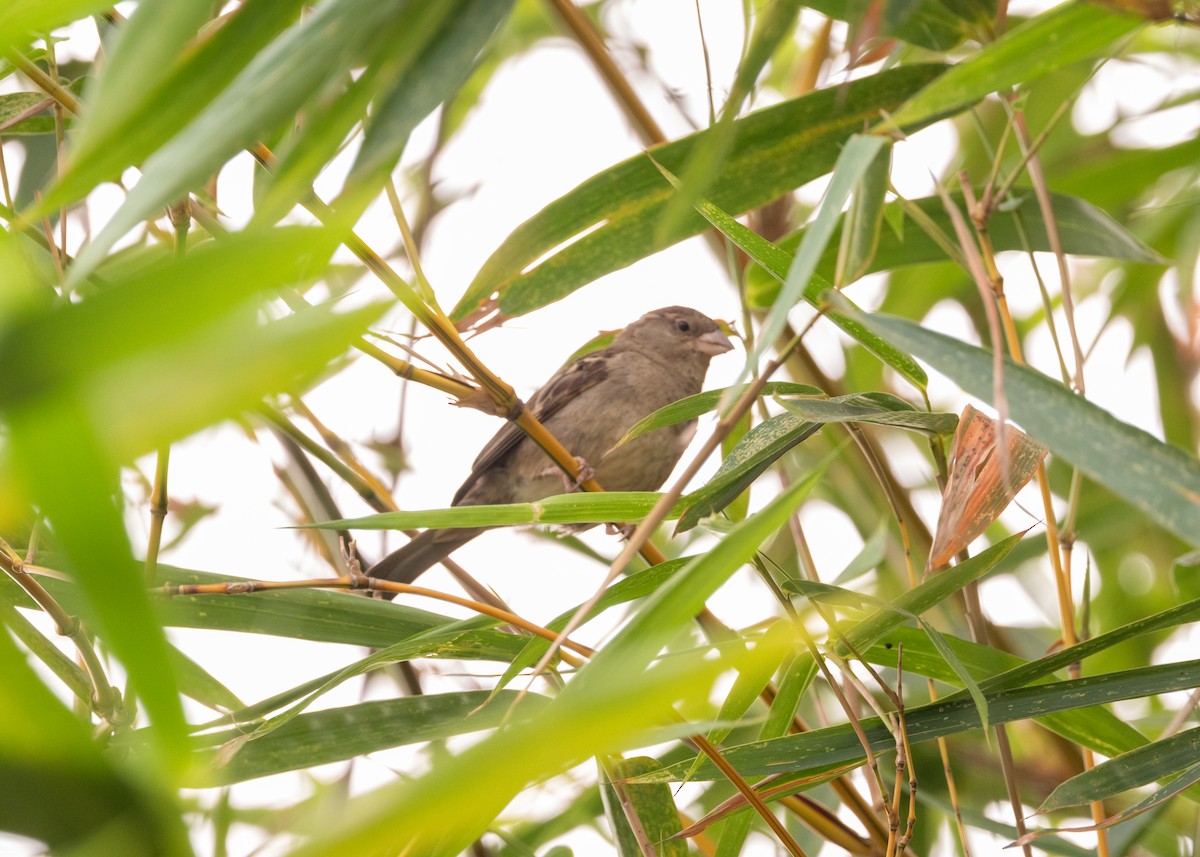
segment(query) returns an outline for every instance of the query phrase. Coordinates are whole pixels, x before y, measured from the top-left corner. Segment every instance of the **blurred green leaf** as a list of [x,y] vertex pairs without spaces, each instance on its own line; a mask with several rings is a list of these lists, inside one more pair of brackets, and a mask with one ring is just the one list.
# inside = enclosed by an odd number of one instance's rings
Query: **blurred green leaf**
[[[597,174],[544,209],[513,232],[484,265],[452,313],[458,319],[474,312],[497,295],[501,312],[510,316],[523,314],[560,299],[588,282],[703,230],[705,223],[698,215],[686,218],[675,232],[656,241],[653,233],[673,190],[644,156],[639,155]],[[736,120],[736,142],[706,195],[721,209],[736,214],[766,202],[831,170],[844,140],[882,110],[890,110],[942,72],[943,66],[907,66],[805,96]],[[653,157],[677,175],[707,131],[655,148]]]
[[705,195],[713,181],[720,175],[722,165],[738,137],[734,120],[750,95],[763,68],[782,42],[793,34],[797,18],[803,3],[798,0],[778,0],[767,5],[756,21],[753,34],[744,46],[743,55],[719,118],[708,130],[688,158],[675,192],[666,205],[658,221],[653,239],[656,244],[676,233],[686,220],[693,206]]
[[72,715],[29,667],[7,633],[0,631],[0,674],[4,675],[5,691],[0,697],[0,780],[9,786],[0,805],[0,830],[38,839],[58,853],[117,853],[139,857],[192,854],[178,809],[162,796],[163,791],[146,759],[129,760],[140,767],[135,777],[118,770],[91,739],[89,725]]
[[[515,0],[462,0],[437,31],[425,39],[420,53],[391,87],[373,115],[347,182],[347,194],[357,182],[375,186],[379,176],[390,173],[401,153],[413,128],[438,105],[452,97],[465,82],[479,54],[512,10]],[[395,52],[394,46],[389,46],[389,52]]]
[[836,585],[843,585],[854,580],[879,566],[885,560],[889,526],[886,520],[881,519],[878,526],[865,540],[862,548],[859,552],[833,581]]
[[[182,3],[200,17],[190,30],[187,16],[181,16],[169,1],[150,4],[127,22],[120,45],[125,69],[106,69],[88,93],[88,114],[71,137],[64,172],[45,196],[45,211],[80,198],[100,182],[118,177],[125,168],[138,165],[159,146],[177,133],[223,90],[258,52],[297,16],[303,0],[249,0],[238,6],[208,32],[196,33],[212,3]],[[191,40],[183,49],[169,50],[171,42],[159,40],[156,16],[171,18],[177,30],[174,37],[179,44]]]
[[113,30],[107,43],[102,73],[94,77],[86,92],[88,119],[79,126],[73,145],[79,145],[82,154],[97,150],[104,141],[114,142],[118,139],[113,132],[130,127],[129,120],[137,115],[142,104],[160,91],[164,82],[163,69],[170,68],[213,14],[214,4],[208,0],[148,0],[137,5],[133,12]]
[[825,467],[818,467],[804,479],[796,480],[762,509],[735,526],[707,553],[696,557],[645,600],[621,630],[581,668],[560,695],[560,699],[586,698],[603,688],[620,684],[624,676],[641,671],[658,655],[659,650],[702,610],[708,598],[746,562],[750,559],[766,540],[785,524],[796,507],[810,492],[824,472]]
[[0,379],[0,412],[23,424],[37,425],[41,411],[73,408],[113,461],[123,462],[253,406],[268,392],[295,391],[308,383],[384,310],[379,304],[335,316],[330,306],[314,307],[263,325],[255,320],[261,292],[299,279],[324,265],[335,244],[323,230],[288,228],[243,234],[202,246],[180,259],[172,258],[152,263],[129,278],[78,303],[61,305],[49,312],[30,315],[0,332],[0,361],[8,370]]
[[[68,275],[68,285],[75,285],[92,272],[115,242],[135,226],[210,177],[234,154],[274,131],[280,123],[290,121],[298,108],[332,75],[348,71],[357,60],[365,43],[405,19],[410,3],[378,3],[373,0],[332,0],[317,6],[311,14],[253,57],[227,88],[221,91],[184,130],[156,149],[143,164],[141,178],[103,229],[80,251]],[[53,196],[48,196],[41,210],[53,204]]]
[[876,0],[815,0],[807,5],[824,15],[857,26],[866,21],[878,22],[877,38],[896,38],[935,51],[945,51],[957,45],[969,34],[968,21],[955,14],[954,4],[943,0],[889,0],[881,3]]
[[97,11],[110,7],[111,3],[104,0],[8,0],[0,6],[0,55],[13,48],[20,49],[43,34]]
[[[400,841],[411,842],[421,854],[440,857],[459,853],[484,830],[499,811],[531,781],[544,779],[598,753],[620,752],[638,744],[639,734],[668,720],[675,704],[694,710],[698,702],[704,707],[713,682],[724,669],[746,667],[746,656],[731,656],[716,661],[697,655],[672,658],[648,669],[626,671],[619,681],[602,681],[569,695],[560,695],[538,716],[499,731],[454,756],[446,757],[426,775],[391,785],[356,799],[343,823],[295,852],[302,857],[322,857],[372,851]],[[783,653],[760,646],[752,657],[778,661]]]
[[33,92],[17,92],[0,95],[0,130],[7,136],[28,132],[29,118],[49,108],[53,103],[52,99],[41,93]]

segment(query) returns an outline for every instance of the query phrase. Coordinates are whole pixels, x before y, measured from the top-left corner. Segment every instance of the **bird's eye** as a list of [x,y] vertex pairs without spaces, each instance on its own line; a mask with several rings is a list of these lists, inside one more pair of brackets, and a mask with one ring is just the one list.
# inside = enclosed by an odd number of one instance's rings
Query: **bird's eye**
[[690,326],[688,322],[682,320],[678,320],[676,324],[677,329],[683,332],[686,332],[690,330]]

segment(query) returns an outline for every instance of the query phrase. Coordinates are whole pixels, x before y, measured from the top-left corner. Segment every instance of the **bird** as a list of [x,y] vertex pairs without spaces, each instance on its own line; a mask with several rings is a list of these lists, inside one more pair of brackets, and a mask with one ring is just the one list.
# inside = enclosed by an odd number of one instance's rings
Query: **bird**
[[[528,401],[525,407],[577,458],[585,475],[592,475],[604,489],[615,491],[656,491],[670,474],[695,434],[697,419],[659,428],[617,445],[631,427],[656,410],[701,391],[711,358],[734,348],[717,322],[692,307],[672,306],[650,311],[620,331],[606,348],[586,354],[560,368]],[[533,502],[574,487],[564,483],[564,474],[535,442],[510,421],[483,447],[451,505],[464,506]],[[489,528],[428,529],[375,564],[368,572],[371,577],[411,584],[419,575]]]

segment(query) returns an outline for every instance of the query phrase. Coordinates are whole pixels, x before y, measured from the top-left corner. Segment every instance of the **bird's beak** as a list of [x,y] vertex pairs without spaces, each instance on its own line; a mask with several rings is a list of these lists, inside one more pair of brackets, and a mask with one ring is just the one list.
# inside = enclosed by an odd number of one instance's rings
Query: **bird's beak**
[[709,356],[716,356],[733,349],[733,345],[729,338],[719,330],[714,330],[699,337],[696,341],[696,349]]

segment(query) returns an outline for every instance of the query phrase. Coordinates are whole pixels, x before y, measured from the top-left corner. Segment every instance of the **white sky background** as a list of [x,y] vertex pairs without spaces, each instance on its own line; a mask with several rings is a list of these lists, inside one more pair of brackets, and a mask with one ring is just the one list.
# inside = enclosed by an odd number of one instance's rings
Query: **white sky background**
[[[466,193],[435,221],[421,262],[444,307],[451,306],[492,250],[520,223],[591,175],[643,148],[582,53],[568,40],[558,38],[503,66],[478,107],[438,163],[437,177],[446,190]],[[287,579],[329,572],[293,530],[288,508],[281,509],[267,454],[229,424],[183,441],[171,450],[171,496],[220,506],[181,545],[162,554],[165,563],[244,577]],[[659,306],[686,303],[718,318],[737,319],[741,315],[727,273],[701,239],[692,239],[588,286],[564,300],[485,334],[470,343],[484,362],[527,397],[575,348],[600,330],[616,328]],[[541,623],[589,596],[605,572],[601,566],[522,532],[488,532],[456,553],[455,559],[500,593],[517,612]],[[404,475],[395,497],[404,509],[446,506],[478,449],[501,426],[495,418],[449,406],[446,395],[412,384],[404,435],[413,470]],[[362,652],[347,647],[214,632],[172,631],[172,638],[246,701],[254,701],[355,660]],[[704,124],[708,112],[704,63],[692,0],[620,3],[605,21],[618,39],[647,46],[650,66],[678,95],[693,121]],[[396,422],[401,382],[365,357],[305,397],[307,404],[342,438],[363,442],[389,434]],[[1129,352],[1130,333],[1123,321],[1109,326],[1089,365],[1089,396],[1122,418],[1161,436],[1149,359]],[[1179,84],[1179,70],[1139,67],[1136,74],[1103,73],[1082,95],[1074,121],[1086,124],[1151,108]],[[896,147],[893,180],[909,196],[931,193],[931,174],[942,174],[954,142],[948,126],[939,125]],[[701,6],[718,107],[736,68],[742,37],[741,3],[707,0]],[[820,571],[832,577],[854,556],[862,543],[844,515],[825,504],[814,504],[803,515]],[[731,625],[743,627],[774,613],[774,604],[750,575],[742,572],[710,604]],[[299,775],[281,775],[235,787],[235,800],[245,805],[275,805],[301,798],[310,789]],[[237,223],[249,212],[251,161],[243,156],[222,173],[219,201]],[[997,621],[1053,622],[1010,581],[989,582],[986,603],[1010,605]],[[672,139],[692,130],[652,81],[633,75],[633,82]],[[1014,256],[1003,258],[1010,298],[1017,313],[1040,300],[1026,264]],[[376,250],[387,251],[399,240],[386,206],[376,206],[361,225],[360,233]],[[413,758],[405,752],[356,762],[355,785],[364,788],[393,779],[388,763]],[[1085,346],[1108,315],[1105,297],[1083,300],[1078,315]],[[709,388],[732,382],[745,355],[740,349],[713,361]],[[957,411],[966,400],[946,381],[936,378],[930,390],[936,406]],[[1164,145],[1196,129],[1195,110],[1172,128],[1154,128],[1153,142]],[[323,699],[322,708],[361,700],[361,685],[352,681]],[[1054,374],[1045,336],[1034,335],[1029,343],[1032,362]],[[928,324],[963,335],[962,321],[954,311],[938,309]],[[62,48],[89,57],[94,51],[94,35],[81,30]],[[259,843],[257,832],[234,829],[232,854],[246,853]],[[147,509],[130,508],[130,525],[136,544],[145,544]],[[348,517],[370,512],[357,498],[338,487],[337,497]],[[619,549],[615,539],[593,530],[584,539],[609,556]],[[929,467],[922,461],[895,463],[906,482],[922,478]],[[359,543],[369,558],[383,555],[381,534],[363,533]],[[428,122],[414,135],[409,151],[423,156],[432,132]],[[578,854],[607,853],[598,839],[570,839]],[[366,276],[357,287],[370,300],[386,295],[383,285]],[[425,575],[422,584],[454,590],[441,570]],[[851,296],[869,306],[875,287],[868,283],[853,287]],[[385,324],[397,332],[408,330],[407,314],[398,309]],[[819,342],[834,342],[833,334],[819,327],[808,342],[820,355]],[[423,339],[420,352],[441,361],[436,344]],[[424,609],[454,614],[445,604],[412,601]],[[7,148],[10,176],[19,168],[17,149]],[[768,500],[769,478],[756,491],[755,506]],[[844,70],[835,67],[823,85],[844,79]],[[323,178],[326,199],[341,176]],[[510,810],[546,811],[523,800]],[[258,432],[264,448],[277,449],[266,431]],[[701,422],[698,443],[712,428],[712,420]],[[774,853],[762,839],[750,853]],[[815,202],[821,188],[812,187],[803,196]],[[433,665],[434,671],[459,669],[454,663]],[[153,460],[146,460],[141,471],[152,475]],[[0,854],[12,852],[0,836]],[[108,215],[92,212],[95,226]]]

